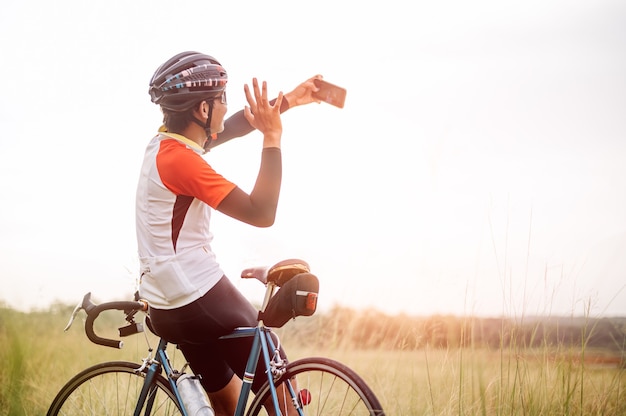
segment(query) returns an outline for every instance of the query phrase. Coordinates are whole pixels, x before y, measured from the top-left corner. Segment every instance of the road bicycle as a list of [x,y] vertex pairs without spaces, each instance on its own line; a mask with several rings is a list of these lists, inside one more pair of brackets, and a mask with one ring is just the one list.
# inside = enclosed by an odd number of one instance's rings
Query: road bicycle
[[[306,283],[318,279],[309,272],[308,263],[297,259],[288,259],[280,262],[271,267],[255,267],[243,271],[241,278],[256,278],[267,287],[256,327],[237,328],[220,339],[254,338],[247,363],[235,416],[277,415],[326,416],[360,415],[381,416],[385,414],[376,396],[361,377],[345,365],[329,358],[313,357],[288,362],[280,357],[280,341],[271,327],[279,327],[296,316],[309,315],[316,310],[317,290]],[[63,386],[54,399],[48,411],[47,415],[175,415],[192,416],[182,399],[177,380],[187,372],[187,363],[180,369],[175,369],[167,353],[168,341],[158,337],[158,345],[155,350],[148,344],[148,355],[139,362],[111,361],[94,365],[78,373]],[[120,338],[144,331],[145,325],[150,329],[148,306],[144,300],[122,301],[93,304],[90,292],[74,310],[66,328],[70,327],[80,309],[86,311],[85,330],[88,337],[95,344],[122,349],[123,341],[101,337],[94,332],[94,322],[101,312],[109,310],[123,311],[127,325],[119,329]],[[254,377],[262,377],[266,380],[256,394],[250,394]],[[265,374],[254,374],[260,357],[265,361]],[[136,322],[135,318],[138,313],[144,313],[144,322]]]

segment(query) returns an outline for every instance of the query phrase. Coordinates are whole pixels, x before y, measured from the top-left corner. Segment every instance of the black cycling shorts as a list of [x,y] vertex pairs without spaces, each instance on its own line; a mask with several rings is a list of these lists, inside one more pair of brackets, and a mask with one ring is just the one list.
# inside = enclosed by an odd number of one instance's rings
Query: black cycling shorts
[[[235,373],[242,379],[252,344],[252,337],[227,340],[218,340],[219,337],[227,334],[237,327],[253,327],[257,325],[258,312],[234,286],[227,277],[223,276],[217,284],[201,298],[183,307],[167,310],[150,308],[150,321],[157,334],[169,342],[179,346],[194,373],[201,376],[201,382],[207,393],[215,392],[225,387]],[[266,379],[264,359],[261,356],[252,388],[256,393]]]

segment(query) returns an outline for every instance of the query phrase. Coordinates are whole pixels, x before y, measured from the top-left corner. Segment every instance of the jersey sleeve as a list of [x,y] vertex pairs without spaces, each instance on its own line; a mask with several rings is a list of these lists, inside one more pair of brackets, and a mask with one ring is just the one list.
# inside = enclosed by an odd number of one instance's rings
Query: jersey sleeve
[[170,191],[177,195],[185,195],[194,197],[204,202],[213,208],[217,207],[222,201],[236,186],[219,174],[197,153],[176,140],[163,140],[157,158],[157,168],[162,182]]

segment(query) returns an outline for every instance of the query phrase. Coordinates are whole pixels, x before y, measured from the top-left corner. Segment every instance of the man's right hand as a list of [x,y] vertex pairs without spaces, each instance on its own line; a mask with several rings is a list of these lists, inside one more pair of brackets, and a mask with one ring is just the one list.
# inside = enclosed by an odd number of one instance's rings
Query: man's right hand
[[251,93],[248,83],[244,85],[245,94],[249,105],[245,107],[244,112],[245,117],[252,127],[262,132],[264,136],[263,147],[275,147],[280,148],[282,132],[282,122],[280,116],[280,108],[283,98],[283,93],[280,92],[273,106],[267,98],[267,83],[263,81],[261,90],[259,87],[257,78],[252,79],[253,92]]

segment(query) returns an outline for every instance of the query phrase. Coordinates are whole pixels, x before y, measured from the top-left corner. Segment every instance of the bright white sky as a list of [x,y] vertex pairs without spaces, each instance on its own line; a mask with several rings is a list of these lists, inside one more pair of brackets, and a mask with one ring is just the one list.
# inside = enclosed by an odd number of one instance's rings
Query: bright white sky
[[[134,227],[134,191],[144,148],[160,124],[160,110],[149,101],[146,85],[157,66],[180,50],[197,50],[216,56],[229,71],[229,113],[244,106],[243,84],[255,77],[267,80],[272,96],[317,73],[349,90],[344,110],[322,104],[296,108],[285,114],[283,139],[284,179],[277,221],[270,229],[255,229],[218,214],[213,218],[214,248],[227,275],[254,300],[260,300],[260,285],[237,278],[241,268],[293,257],[305,258],[321,280],[320,307],[338,304],[358,308],[372,307],[387,313],[507,315],[555,314],[626,315],[626,3],[620,0],[430,1],[347,2],[243,1],[24,1],[5,4],[0,19],[0,121],[3,131],[0,144],[0,301],[19,309],[42,308],[56,300],[75,304],[89,290],[97,300],[128,297],[134,290],[137,266]],[[262,139],[255,133],[212,151],[206,159],[224,175],[249,191],[255,181]]]

